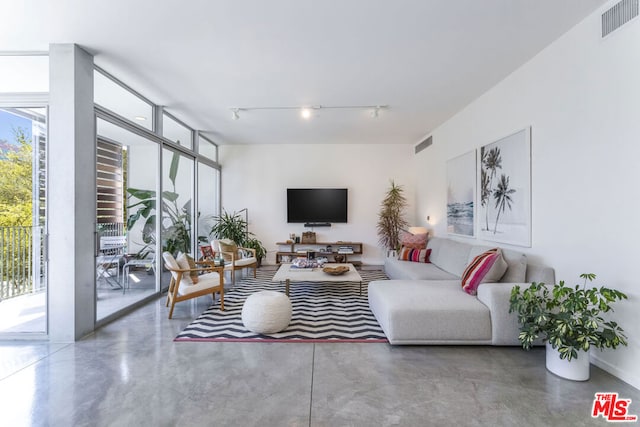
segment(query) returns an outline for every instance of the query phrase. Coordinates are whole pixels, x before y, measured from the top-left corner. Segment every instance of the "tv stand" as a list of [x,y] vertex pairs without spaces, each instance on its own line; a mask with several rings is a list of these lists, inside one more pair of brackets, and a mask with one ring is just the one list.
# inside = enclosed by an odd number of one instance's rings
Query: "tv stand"
[[[354,255],[362,255],[363,251],[363,242],[356,242],[339,241],[335,242],[298,243],[284,242],[278,242],[279,249],[276,253],[276,264],[283,263],[283,257],[291,262],[294,258],[306,256],[306,250],[316,251],[316,256],[328,257],[329,262],[336,262],[336,257],[341,258],[343,263],[350,263],[356,266],[362,265],[362,261],[349,259]],[[345,251],[340,249],[343,247],[350,247],[351,251]],[[326,251],[328,246],[331,246],[331,252]]]
[[304,227],[331,227],[331,223],[327,222],[323,222],[325,223],[306,223],[305,222]]

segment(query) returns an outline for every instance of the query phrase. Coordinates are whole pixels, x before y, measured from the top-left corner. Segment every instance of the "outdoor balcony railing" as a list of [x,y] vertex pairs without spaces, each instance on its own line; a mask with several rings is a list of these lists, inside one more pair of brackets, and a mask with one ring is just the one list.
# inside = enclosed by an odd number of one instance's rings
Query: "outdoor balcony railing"
[[[40,290],[43,269],[41,260],[42,248],[42,227],[18,226],[11,227],[0,227],[0,299],[8,299]],[[34,248],[34,241],[38,242],[38,246]]]

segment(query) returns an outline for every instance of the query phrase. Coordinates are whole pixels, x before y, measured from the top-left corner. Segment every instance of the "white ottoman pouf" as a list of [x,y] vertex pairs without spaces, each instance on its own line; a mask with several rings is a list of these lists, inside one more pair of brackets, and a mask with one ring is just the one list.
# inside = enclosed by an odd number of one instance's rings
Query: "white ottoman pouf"
[[289,325],[292,315],[292,306],[290,300],[284,293],[273,291],[260,291],[249,296],[246,300],[242,309],[242,320],[245,327],[252,332],[264,334],[275,333],[283,330]]

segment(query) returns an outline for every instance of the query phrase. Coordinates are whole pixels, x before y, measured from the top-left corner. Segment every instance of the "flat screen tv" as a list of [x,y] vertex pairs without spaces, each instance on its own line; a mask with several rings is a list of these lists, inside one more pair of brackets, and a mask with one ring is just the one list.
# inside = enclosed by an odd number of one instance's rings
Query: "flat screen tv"
[[287,223],[347,223],[347,210],[348,192],[346,188],[340,189],[324,189],[309,188],[305,189],[287,189]]

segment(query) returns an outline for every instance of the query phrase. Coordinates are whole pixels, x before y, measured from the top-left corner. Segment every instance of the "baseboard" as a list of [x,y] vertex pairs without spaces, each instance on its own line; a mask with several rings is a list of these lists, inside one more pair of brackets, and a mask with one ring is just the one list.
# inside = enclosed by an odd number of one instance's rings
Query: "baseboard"
[[599,368],[604,370],[613,375],[622,381],[628,384],[636,389],[640,390],[640,378],[635,377],[630,375],[626,372],[597,357],[591,352],[590,359],[591,363]]

